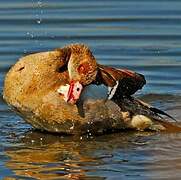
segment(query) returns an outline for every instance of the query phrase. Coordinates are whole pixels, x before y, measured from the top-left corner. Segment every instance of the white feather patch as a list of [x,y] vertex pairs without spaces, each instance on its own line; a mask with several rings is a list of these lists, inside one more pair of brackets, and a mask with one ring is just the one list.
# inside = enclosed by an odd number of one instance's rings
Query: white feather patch
[[68,94],[68,93],[70,85],[69,84],[63,85],[65,86],[61,85],[57,90],[58,93],[63,95],[64,96],[64,100],[67,101],[68,99],[67,100]]
[[112,87],[108,87],[108,99],[111,100],[116,92],[117,88],[119,84],[119,81],[116,81],[116,85]]

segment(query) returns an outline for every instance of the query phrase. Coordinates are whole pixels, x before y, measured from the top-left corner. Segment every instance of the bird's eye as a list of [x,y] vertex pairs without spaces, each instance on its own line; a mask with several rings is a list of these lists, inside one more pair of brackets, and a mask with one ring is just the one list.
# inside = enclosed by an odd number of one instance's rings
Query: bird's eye
[[81,64],[78,68],[78,72],[82,74],[83,73],[85,73],[85,68],[83,64]]
[[81,88],[77,88],[77,91],[81,90],[79,89]]

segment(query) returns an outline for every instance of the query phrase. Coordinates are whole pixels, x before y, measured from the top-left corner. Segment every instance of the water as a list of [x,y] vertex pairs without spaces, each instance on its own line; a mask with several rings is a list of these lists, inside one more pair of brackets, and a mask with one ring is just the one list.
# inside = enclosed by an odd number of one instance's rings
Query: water
[[[39,1],[7,0],[1,2],[0,9],[0,89],[2,92],[3,84],[3,79],[10,66],[17,61],[17,59],[27,54],[34,52],[50,50],[71,43],[79,42],[88,44],[99,62],[105,64],[123,68],[128,68],[144,74],[147,80],[147,85],[138,95],[142,97],[145,101],[165,110],[179,120],[181,120],[181,13],[181,1],[177,0],[168,1],[156,0],[151,1],[147,0],[119,0],[105,1],[97,0],[87,1],[73,0],[51,1],[45,0]],[[76,137],[45,134],[35,131],[19,117],[12,112],[3,101],[1,95],[0,100],[0,179],[6,178],[23,179],[116,179],[180,179],[181,175],[181,133],[175,133],[163,134],[153,133],[125,132],[95,137]]]

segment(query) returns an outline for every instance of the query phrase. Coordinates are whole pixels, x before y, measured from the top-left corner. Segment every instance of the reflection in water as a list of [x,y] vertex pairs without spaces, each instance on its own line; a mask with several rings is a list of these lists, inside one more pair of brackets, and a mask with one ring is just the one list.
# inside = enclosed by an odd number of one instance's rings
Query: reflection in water
[[11,160],[6,164],[9,168],[13,169],[17,176],[23,176],[35,178],[48,179],[53,179],[57,178],[62,177],[69,179],[81,177],[84,177],[84,170],[79,167],[81,166],[75,162],[79,162],[83,163],[87,161],[91,162],[91,159],[83,156],[82,157],[76,142],[64,142],[58,137],[52,135],[44,136],[43,134],[34,132],[36,133],[31,133],[26,135],[21,141],[25,143],[26,147],[23,147],[19,149],[7,151],[7,155],[11,157]]
[[[24,178],[22,177],[37,179],[104,179],[113,177],[127,179],[131,178],[142,179],[148,178],[157,179],[164,177],[169,177],[167,178],[175,177],[176,179],[180,177],[181,159],[181,155],[180,151],[181,145],[181,134],[159,134],[140,132],[126,132],[95,137],[81,137],[61,136],[49,134],[46,134],[34,131],[35,132],[28,132],[19,142],[22,146],[6,149],[6,155],[10,158],[5,165],[12,170],[15,175],[10,177],[19,178]],[[172,173],[174,169],[174,176]]]
[[[148,133],[137,134],[133,133],[122,133],[118,135],[109,135],[97,137],[96,140],[92,137],[63,137],[58,136],[49,134],[45,134],[38,132],[29,132],[20,141],[20,143],[24,143],[22,147],[12,148],[6,151],[6,154],[11,158],[6,164],[7,167],[13,170],[17,177],[29,177],[39,179],[57,179],[61,178],[70,179],[87,179],[91,178],[100,179],[104,179],[104,174],[111,172],[114,173],[129,173],[121,169],[120,169],[115,166],[115,168],[111,167],[110,164],[125,164],[129,163],[129,158],[125,156],[124,152],[129,151],[133,151],[136,146],[140,145],[142,146],[147,143],[147,138]],[[122,157],[113,151],[117,150],[123,153]],[[143,137],[143,138],[140,143],[139,137]]]

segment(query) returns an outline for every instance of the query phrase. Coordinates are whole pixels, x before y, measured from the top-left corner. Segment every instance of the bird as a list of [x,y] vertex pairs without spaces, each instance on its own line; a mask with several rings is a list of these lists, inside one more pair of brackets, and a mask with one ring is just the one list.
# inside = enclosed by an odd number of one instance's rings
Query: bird
[[143,87],[146,83],[145,77],[143,75],[130,70],[124,69],[120,69],[107,66],[97,63],[96,59],[93,55],[90,49],[87,45],[83,44],[73,44],[60,48],[54,50],[61,52],[61,64],[58,70],[61,74],[64,70],[68,72],[69,79],[69,83],[64,85],[60,86],[57,91],[62,94],[65,101],[70,103],[75,104],[78,100],[84,87],[91,84],[101,85],[102,84],[108,87],[108,98],[111,99],[113,93],[118,85],[119,83],[119,91],[124,95],[131,95]]
[[[161,127],[157,125],[152,117],[157,118],[159,114],[153,107],[149,107],[134,97],[134,94],[145,85],[146,81],[144,76],[131,70],[116,68],[99,64],[88,47],[82,44],[72,44],[55,50],[31,54],[21,58],[13,65],[5,76],[3,92],[3,99],[21,116],[34,127],[41,130],[51,132],[73,134],[83,134],[88,132],[97,133],[103,133],[108,130],[125,129],[129,128],[141,130],[150,129],[158,130],[169,129],[170,125],[157,121]],[[101,94],[106,96],[96,96],[97,90],[90,89],[97,85],[96,89],[107,89],[107,94],[101,90]],[[93,98],[87,94],[93,92]],[[180,131],[181,128],[176,128]],[[151,117],[146,119],[145,117]]]

